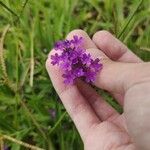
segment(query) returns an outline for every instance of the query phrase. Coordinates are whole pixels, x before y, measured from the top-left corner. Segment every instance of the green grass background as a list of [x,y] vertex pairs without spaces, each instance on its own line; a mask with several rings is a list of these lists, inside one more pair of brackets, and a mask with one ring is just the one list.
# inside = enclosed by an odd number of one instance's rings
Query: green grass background
[[[38,146],[47,150],[83,150],[83,145],[76,129],[61,103],[52,85],[45,68],[45,62],[48,53],[53,46],[54,42],[65,37],[68,32],[74,29],[79,28],[85,30],[91,37],[97,30],[108,30],[116,36],[140,57],[145,61],[150,61],[150,0],[97,0],[2,0],[0,3],[0,65],[0,135],[8,135],[31,144]],[[4,142],[13,150],[27,149],[15,143],[7,141]],[[114,106],[118,108],[118,105],[110,97],[105,94],[102,95]],[[53,108],[56,112],[56,117],[52,117],[48,110]],[[4,33],[8,29],[5,35]]]

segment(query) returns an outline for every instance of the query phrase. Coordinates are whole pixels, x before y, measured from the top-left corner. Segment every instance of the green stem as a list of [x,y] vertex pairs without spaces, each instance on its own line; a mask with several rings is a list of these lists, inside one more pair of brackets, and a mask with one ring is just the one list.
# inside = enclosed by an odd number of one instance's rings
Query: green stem
[[30,46],[30,56],[31,54],[30,63],[30,86],[32,87],[33,86],[33,82],[34,70],[34,34],[32,30],[30,37],[30,43],[31,41]]
[[50,133],[50,134],[57,128],[60,123],[64,118],[67,113],[68,112],[64,112],[55,124],[53,128],[51,128]]

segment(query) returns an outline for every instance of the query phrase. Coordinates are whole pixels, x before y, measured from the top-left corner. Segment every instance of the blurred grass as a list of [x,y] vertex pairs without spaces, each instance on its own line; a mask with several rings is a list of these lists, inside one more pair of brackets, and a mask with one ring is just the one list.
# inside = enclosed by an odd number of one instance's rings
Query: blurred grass
[[[91,37],[96,31],[105,29],[110,31],[122,40],[132,50],[145,61],[150,61],[150,0],[143,0],[142,2],[139,0],[114,0],[116,1],[108,0],[56,0],[50,1],[52,0],[4,0],[0,2],[0,37],[3,37],[0,41],[0,134],[6,134],[18,139],[45,149],[64,150],[70,150],[83,149],[83,145],[79,136],[69,116],[65,113],[65,109],[60,102],[58,97],[50,81],[45,68],[45,62],[49,50],[53,47],[53,43],[59,39],[63,39],[68,32],[76,28],[81,28],[88,32]],[[6,141],[7,145],[13,150],[25,149],[14,143]],[[110,97],[104,94],[104,97],[115,107],[120,108]],[[52,109],[56,114],[55,118],[50,111]]]

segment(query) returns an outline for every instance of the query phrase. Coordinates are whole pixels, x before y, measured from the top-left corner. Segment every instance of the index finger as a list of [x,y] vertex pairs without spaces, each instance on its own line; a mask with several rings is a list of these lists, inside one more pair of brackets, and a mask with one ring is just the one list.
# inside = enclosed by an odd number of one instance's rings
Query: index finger
[[[56,66],[54,66],[51,64],[51,60],[48,58],[46,62],[46,67],[49,75],[55,88],[67,111],[71,117],[75,124],[83,140],[85,139],[88,132],[91,127],[95,125],[99,124],[100,121],[91,107],[87,102],[83,96],[78,89],[76,85],[77,84],[71,85],[67,85],[63,83],[63,79],[61,70]],[[56,51],[52,50],[49,55],[53,55],[55,52]]]

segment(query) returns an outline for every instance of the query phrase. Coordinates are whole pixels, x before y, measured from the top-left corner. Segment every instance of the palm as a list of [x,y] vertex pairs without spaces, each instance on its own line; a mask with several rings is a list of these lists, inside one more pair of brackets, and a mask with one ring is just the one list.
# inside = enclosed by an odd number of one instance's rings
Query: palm
[[[116,150],[133,149],[131,150],[135,149],[135,148],[127,132],[123,126],[124,126],[121,122],[119,123],[114,123],[119,120],[121,119],[119,118],[123,116],[118,116],[120,117],[114,118],[116,119],[108,118],[113,121],[105,121],[96,126],[92,126],[94,127],[90,129],[92,130],[89,130],[88,135],[85,142],[85,149],[88,150],[101,150],[99,149],[108,150]],[[93,146],[94,144],[94,149],[92,148]]]

